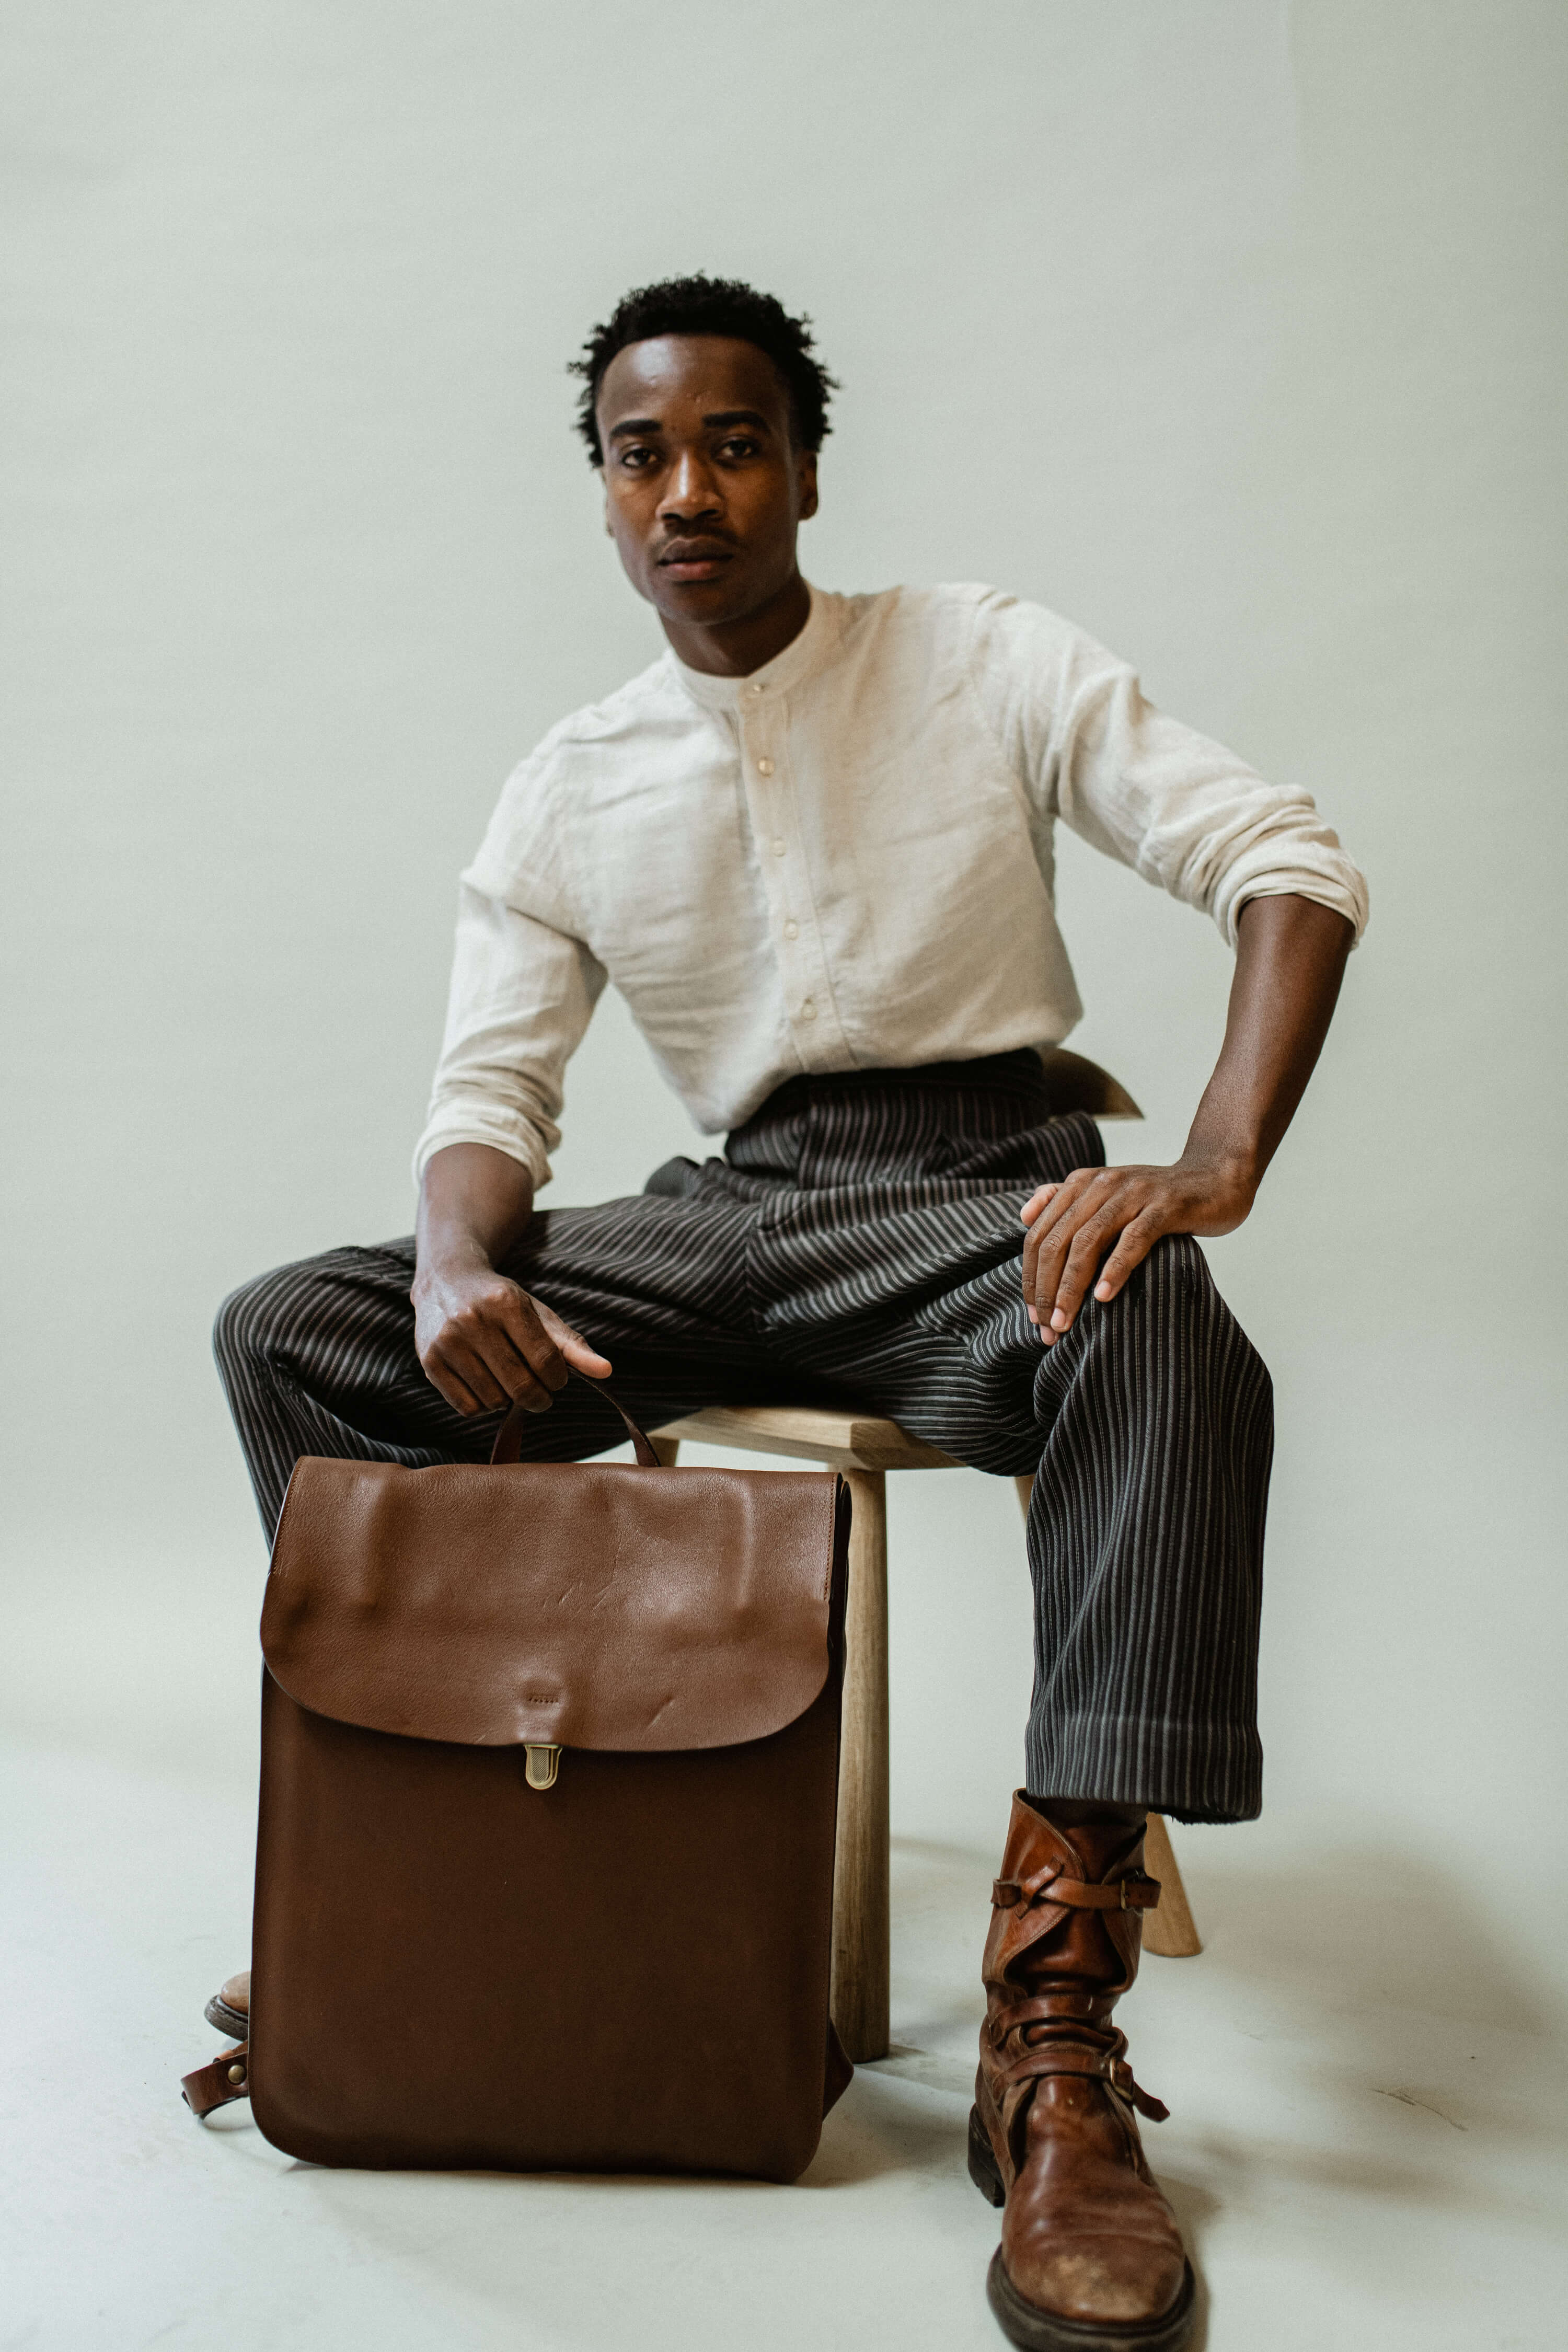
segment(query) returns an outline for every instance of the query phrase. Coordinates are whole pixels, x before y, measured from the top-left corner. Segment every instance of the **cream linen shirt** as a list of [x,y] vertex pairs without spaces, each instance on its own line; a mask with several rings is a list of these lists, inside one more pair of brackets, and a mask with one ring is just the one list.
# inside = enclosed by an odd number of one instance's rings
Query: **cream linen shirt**
[[563,720],[511,775],[461,891],[446,1035],[415,1169],[458,1140],[489,1144],[547,1181],[563,1100],[563,1074],[607,979],[619,989],[664,1075],[706,1132],[736,1126],[791,1076],[952,1061],[1063,1041],[1082,1011],[1052,903],[1056,821],[1215,919],[1233,945],[1240,908],[1256,896],[1299,892],[1365,925],[1366,884],[1304,792],[1268,784],[1237,758],[1150,706],[1130,668],[1058,615],[981,585],[846,596],[813,590],[808,624],[777,658],[744,679],[692,672],[668,653],[614,695]]

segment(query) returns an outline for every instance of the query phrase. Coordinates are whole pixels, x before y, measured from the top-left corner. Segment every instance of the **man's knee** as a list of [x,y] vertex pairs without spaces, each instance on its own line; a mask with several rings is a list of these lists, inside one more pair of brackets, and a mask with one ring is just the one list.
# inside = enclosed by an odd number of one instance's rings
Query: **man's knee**
[[1266,1405],[1271,1387],[1266,1365],[1216,1286],[1205,1255],[1196,1238],[1184,1234],[1162,1236],[1123,1292],[1148,1328],[1179,1343],[1183,1359],[1194,1370],[1206,1361],[1218,1375],[1258,1392]]
[[1160,1361],[1182,1361],[1195,1370],[1201,1362],[1227,1367],[1249,1386],[1269,1386],[1266,1367],[1218,1290],[1202,1247],[1193,1235],[1170,1234],[1158,1240],[1111,1302],[1088,1300],[1080,1309],[1072,1335],[1080,1345],[1062,1351],[1059,1366],[1053,1362],[1058,1349],[1047,1350],[1046,1387],[1107,1355],[1114,1359],[1129,1349],[1148,1372]]
[[214,1354],[227,1388],[270,1381],[286,1370],[302,1336],[321,1328],[328,1310],[329,1259],[303,1261],[271,1270],[236,1289],[222,1304],[214,1323]]

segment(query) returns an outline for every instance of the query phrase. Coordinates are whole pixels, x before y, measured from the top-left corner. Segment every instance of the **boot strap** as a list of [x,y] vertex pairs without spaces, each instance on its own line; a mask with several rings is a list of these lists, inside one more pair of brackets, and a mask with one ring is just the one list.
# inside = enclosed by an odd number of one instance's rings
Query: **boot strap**
[[1005,2092],[1026,2081],[1051,2076],[1074,2076],[1100,2081],[1152,2122],[1168,2120],[1169,2107],[1139,2086],[1125,2058],[1070,2042],[1047,2042],[1026,2050],[1002,2075],[999,2088]]
[[992,1902],[994,1907],[1008,1909],[1027,1906],[1037,1902],[1092,1910],[1149,1911],[1157,1907],[1161,1898],[1161,1883],[1141,1870],[1109,1884],[1091,1884],[1045,1873],[1021,1880],[999,1879],[994,1882]]
[[242,2043],[223,2051],[214,2062],[182,2079],[182,2095],[193,2114],[199,2119],[224,2105],[249,2096],[247,2044]]

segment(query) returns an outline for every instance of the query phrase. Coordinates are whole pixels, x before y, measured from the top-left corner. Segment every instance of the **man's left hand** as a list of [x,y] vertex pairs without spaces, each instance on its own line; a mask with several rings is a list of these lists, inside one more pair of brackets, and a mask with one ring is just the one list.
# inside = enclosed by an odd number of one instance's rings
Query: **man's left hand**
[[1047,1347],[1070,1328],[1091,1286],[1096,1301],[1110,1302],[1163,1235],[1174,1233],[1215,1235],[1231,1232],[1246,1219],[1256,1193],[1256,1181],[1236,1163],[1184,1160],[1173,1166],[1135,1166],[1076,1170],[1062,1182],[1041,1185],[1020,1213],[1028,1232],[1024,1249],[1023,1288],[1027,1310]]

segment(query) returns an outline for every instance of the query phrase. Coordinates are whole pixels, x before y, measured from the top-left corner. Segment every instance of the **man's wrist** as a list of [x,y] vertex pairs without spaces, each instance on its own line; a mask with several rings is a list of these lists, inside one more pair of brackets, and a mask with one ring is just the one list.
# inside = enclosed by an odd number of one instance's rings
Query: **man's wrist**
[[1233,1144],[1218,1145],[1190,1141],[1177,1164],[1183,1172],[1199,1176],[1251,1202],[1258,1188],[1264,1171],[1261,1152],[1257,1147]]
[[418,1248],[413,1286],[416,1293],[443,1280],[469,1274],[483,1274],[494,1271],[493,1259],[478,1237],[469,1233],[424,1240]]

